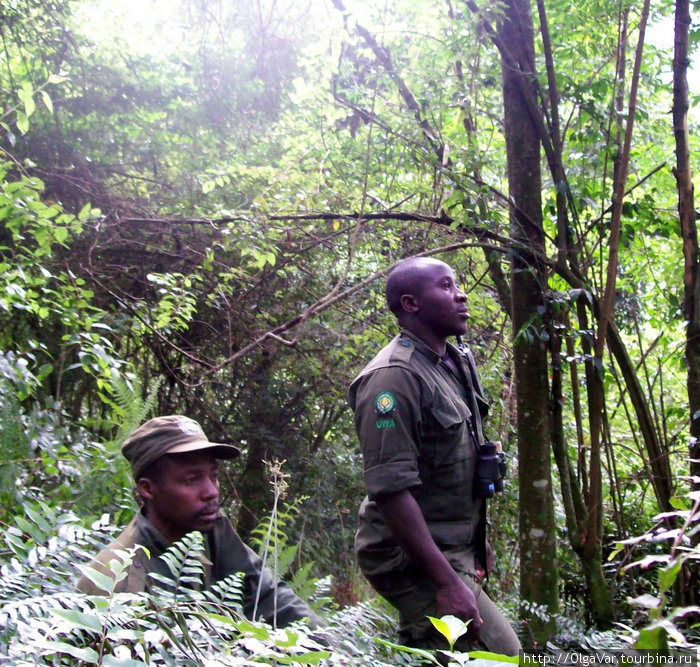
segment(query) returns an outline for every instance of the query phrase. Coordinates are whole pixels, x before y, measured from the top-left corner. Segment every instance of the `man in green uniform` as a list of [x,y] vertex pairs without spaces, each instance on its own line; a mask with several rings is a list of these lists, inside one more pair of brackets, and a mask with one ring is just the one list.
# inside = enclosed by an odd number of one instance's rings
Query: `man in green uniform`
[[[257,555],[242,542],[229,521],[219,510],[218,459],[233,459],[241,453],[234,445],[209,442],[197,421],[178,415],[153,418],[141,425],[123,444],[122,453],[129,462],[143,506],[116,541],[100,552],[91,566],[105,574],[114,576],[106,564],[116,558],[113,549],[126,549],[139,545],[149,551],[138,549],[125,579],[117,584],[116,591],[137,592],[151,589],[160,584],[148,574],[154,573],[171,578],[166,562],[158,557],[189,532],[197,530],[204,534],[206,550],[204,588],[237,572],[245,574],[243,610],[248,618],[262,618],[273,625],[284,626],[297,619],[308,618],[313,628],[325,624],[285,583],[276,581]],[[99,595],[104,593],[85,574],[78,583],[78,589],[87,594]]]
[[479,477],[479,458],[485,450],[481,422],[488,409],[471,357],[446,341],[448,337],[465,334],[468,315],[465,295],[458,287],[451,267],[433,258],[411,258],[400,263],[390,274],[386,286],[387,302],[403,330],[376,356],[349,387],[349,398],[363,455],[367,495],[360,508],[356,547],[359,565],[372,586],[400,612],[399,636],[404,644],[426,648],[448,648],[426,617],[451,614],[470,621],[468,633],[457,645],[457,650],[469,650],[476,644],[494,652],[516,656],[521,644],[504,616],[479,585],[492,566],[492,554],[485,537],[485,507],[483,497],[489,495],[489,481]]

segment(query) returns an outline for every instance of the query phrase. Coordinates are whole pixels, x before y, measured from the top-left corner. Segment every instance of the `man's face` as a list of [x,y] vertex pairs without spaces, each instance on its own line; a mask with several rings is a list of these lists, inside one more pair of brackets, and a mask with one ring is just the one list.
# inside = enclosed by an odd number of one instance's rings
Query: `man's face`
[[186,534],[195,530],[206,531],[211,529],[219,512],[218,500],[219,496],[218,463],[211,452],[205,450],[188,453],[166,455],[159,461],[153,478],[142,477],[138,482],[139,491],[145,502],[146,508],[146,516],[170,543],[182,538]]
[[457,285],[454,273],[446,263],[432,260],[421,267],[421,279],[416,290],[415,296],[418,307],[416,314],[416,320],[428,331],[437,338],[446,338],[453,335],[463,335],[467,329],[468,311],[466,305],[466,296]]

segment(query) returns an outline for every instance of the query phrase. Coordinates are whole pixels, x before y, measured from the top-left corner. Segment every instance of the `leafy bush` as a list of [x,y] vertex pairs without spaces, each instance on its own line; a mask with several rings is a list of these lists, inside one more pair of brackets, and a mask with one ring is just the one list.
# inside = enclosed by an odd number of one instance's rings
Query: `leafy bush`
[[[162,555],[171,576],[158,578],[162,585],[147,593],[115,593],[115,588],[131,562],[135,549],[119,551],[120,560],[111,561],[112,578],[86,565],[102,544],[110,542],[117,530],[105,516],[86,530],[72,512],[51,508],[45,504],[26,505],[3,532],[0,571],[0,650],[14,665],[60,665],[91,664],[128,667],[147,665],[225,665],[286,664],[371,667],[414,664],[417,652],[376,638],[392,634],[395,620],[381,603],[366,602],[335,612],[326,611],[329,627],[314,632],[301,622],[277,631],[264,623],[248,621],[242,614],[242,578],[235,574],[202,591],[204,541],[201,533],[191,532]],[[104,596],[87,596],[75,591],[74,584],[79,570],[104,591]],[[467,658],[466,653],[452,656],[460,662]],[[417,653],[435,662],[430,654]]]
[[[32,362],[23,355],[10,352],[0,353],[0,449],[3,453],[0,464],[0,521],[11,522],[6,513],[26,502],[30,505],[44,502],[49,496],[54,504],[68,503],[76,512],[85,513],[94,520],[104,512],[123,512],[132,505],[127,465],[120,457],[117,439],[102,444],[93,440],[90,432],[66,415],[61,404],[44,394],[41,399],[29,400],[41,382],[31,370]],[[143,401],[136,406],[145,405],[150,409],[150,403]],[[124,412],[126,422],[129,416]]]
[[[241,615],[241,577],[234,574],[208,590],[201,590],[203,539],[200,533],[190,533],[163,555],[171,574],[155,592],[135,594],[113,592],[133,554],[129,551],[120,552],[123,562],[112,561],[113,579],[85,565],[104,542],[109,542],[117,530],[105,517],[86,530],[71,511],[52,509],[47,504],[25,505],[22,513],[14,516],[2,535],[3,544],[0,571],[0,653],[17,665],[72,665],[76,663],[131,666],[149,664],[187,665],[320,664],[386,665],[399,663],[392,658],[385,663],[380,655],[388,651],[371,640],[374,635],[386,631],[392,621],[384,612],[367,604],[331,615],[329,628],[321,638],[300,622],[284,630],[275,630],[261,622],[250,622]],[[106,592],[103,598],[86,596],[73,589],[78,567]]]
[[[700,616],[700,607],[696,605],[680,606],[674,603],[674,587],[682,574],[698,576],[700,561],[700,491],[694,490],[673,499],[676,510],[672,512],[662,513],[655,517],[655,525],[643,535],[620,542],[612,557],[627,547],[649,546],[657,553],[649,553],[626,567],[625,571],[635,568],[657,567],[657,594],[645,594],[629,600],[630,604],[645,611],[649,619],[644,626],[635,630],[629,629],[630,638],[636,649],[664,649],[673,648],[684,649],[700,646],[700,632],[697,620]],[[686,621],[695,618],[695,625],[689,625]],[[696,478],[692,480],[696,487],[700,480]],[[666,545],[662,551],[658,549],[658,545]]]

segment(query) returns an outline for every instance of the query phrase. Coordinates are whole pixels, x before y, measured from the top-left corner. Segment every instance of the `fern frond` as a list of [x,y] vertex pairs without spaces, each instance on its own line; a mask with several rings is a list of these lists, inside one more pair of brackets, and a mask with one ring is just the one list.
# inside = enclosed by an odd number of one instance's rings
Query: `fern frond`
[[295,592],[303,599],[309,599],[315,595],[317,588],[317,580],[311,576],[311,570],[315,564],[314,561],[309,561],[293,574],[290,581],[290,585]]
[[240,616],[243,616],[244,577],[243,573],[234,573],[221,580],[216,582],[212,585],[210,590],[204,591],[205,598],[210,602],[218,606],[222,605],[235,612]]
[[252,546],[257,549],[258,555],[262,555],[269,536],[269,549],[274,550],[280,550],[285,548],[288,543],[287,533],[289,528],[293,523],[301,509],[301,503],[303,499],[296,499],[292,504],[288,505],[283,509],[278,508],[274,516],[269,515],[262,520],[251,532],[251,536],[250,541]]
[[162,382],[162,377],[154,378],[150,383],[144,399],[143,397],[143,387],[139,378],[134,378],[132,386],[120,376],[113,376],[110,383],[114,398],[120,417],[119,427],[113,442],[116,447],[120,446],[133,431],[151,415],[156,404],[158,390]]
[[55,594],[27,597],[20,597],[4,603],[0,608],[0,627],[7,628],[13,626],[19,621],[30,622],[34,619],[48,616],[52,609],[78,609],[82,611],[90,610],[90,604],[85,596],[76,592],[63,592]]
[[290,569],[290,568],[296,557],[299,544],[293,544],[291,545],[287,545],[282,548],[278,545],[276,553],[276,560],[275,565],[277,578],[280,579],[285,577]]
[[205,553],[204,536],[198,531],[194,531],[185,535],[182,539],[175,543],[159,557],[167,565],[172,578],[165,577],[156,573],[150,573],[149,576],[165,586],[174,596],[182,589],[190,590],[202,587],[205,575],[203,559]]

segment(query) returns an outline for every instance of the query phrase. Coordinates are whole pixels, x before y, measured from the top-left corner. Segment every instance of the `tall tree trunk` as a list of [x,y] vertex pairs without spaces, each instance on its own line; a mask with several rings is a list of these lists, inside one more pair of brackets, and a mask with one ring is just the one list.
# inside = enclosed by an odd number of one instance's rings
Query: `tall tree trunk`
[[[673,126],[676,148],[676,166],[674,170],[678,192],[678,206],[683,242],[684,264],[684,294],[683,313],[687,322],[685,351],[688,368],[687,386],[690,411],[690,442],[691,474],[700,477],[700,309],[697,304],[700,299],[700,274],[698,270],[699,257],[693,184],[690,163],[688,117],[689,102],[687,77],[689,28],[690,24],[689,0],[676,0],[675,35],[673,70]],[[700,488],[700,482],[695,482],[696,488]]]
[[[506,110],[510,107],[517,110],[516,123],[530,123],[528,130],[537,136],[543,147],[552,177],[557,186],[557,269],[564,272],[578,274],[579,270],[575,242],[571,235],[566,203],[575,217],[576,211],[568,186],[562,158],[562,146],[558,115],[558,98],[554,65],[544,3],[537,0],[548,81],[548,99],[538,90],[533,49],[532,23],[528,7],[512,4],[508,15],[515,18],[513,28],[503,28],[494,40],[501,54]],[[567,524],[578,528],[568,535],[572,546],[581,559],[593,615],[598,625],[606,627],[612,619],[612,602],[610,592],[603,574],[600,535],[590,541],[585,524],[586,516],[576,515],[575,506],[581,506],[585,494],[587,516],[595,516],[594,527],[597,532],[602,526],[600,451],[591,456],[591,470],[583,478],[589,483],[593,477],[593,496],[589,486],[570,488],[569,498],[564,503],[567,513]],[[566,449],[563,445],[563,428],[557,406],[553,405],[551,436],[564,487],[570,475],[570,463]],[[513,314],[519,307],[524,318],[537,312],[536,285],[542,274],[534,269],[536,263],[530,260],[529,265],[534,273],[527,277],[533,289],[531,304],[516,303],[516,299],[528,294],[516,296],[515,282],[524,280],[516,263],[513,284]],[[510,195],[522,216],[541,223],[540,209],[524,208],[514,194],[514,184],[509,171]],[[544,386],[535,387],[530,376],[524,375],[529,384],[528,390],[524,390],[522,408],[528,418],[532,417],[530,391],[546,391],[546,376],[542,376]],[[506,73],[514,89],[519,88],[521,105],[518,109],[506,96]],[[510,171],[512,160],[527,160],[528,156],[520,151],[512,154],[508,141],[508,116],[506,112],[506,141]],[[525,241],[534,252],[544,251],[542,239],[526,232]],[[589,403],[596,394],[589,389],[595,374],[588,368]],[[534,184],[526,178],[515,184],[526,190]],[[475,12],[477,7],[469,0],[466,4]],[[524,488],[521,483],[521,503],[529,501],[522,496]],[[522,438],[532,437],[531,433],[523,432]],[[546,357],[541,363],[546,374]],[[528,350],[526,354],[531,360],[533,350]],[[521,524],[521,535],[528,529]],[[510,100],[518,93],[512,89]],[[561,390],[554,386],[553,395]],[[521,520],[526,511],[521,507]],[[526,365],[524,372],[533,371]],[[521,587],[524,597],[529,594]],[[515,330],[520,326],[514,321]],[[555,381],[562,379],[555,374]],[[571,271],[565,267],[568,261]],[[516,230],[513,236],[519,238]],[[522,48],[523,40],[527,46]]]
[[[645,0],[640,23],[639,36],[629,98],[629,109],[622,151],[617,162],[613,188],[613,207],[611,217],[607,268],[604,292],[601,301],[597,335],[594,344],[594,359],[595,371],[592,375],[590,398],[590,415],[591,447],[589,467],[589,487],[586,501],[588,512],[584,560],[596,566],[596,576],[599,562],[602,579],[602,482],[601,465],[603,412],[605,399],[603,382],[604,366],[603,359],[609,328],[614,320],[614,302],[618,262],[618,254],[622,209],[628,170],[631,141],[633,131],[642,53],[646,23],[649,11],[649,0]],[[592,595],[592,602],[605,605],[595,611],[599,625],[605,626],[613,622],[614,615],[610,598],[597,598]]]
[[[577,478],[564,437],[562,410],[563,397],[562,393],[563,377],[561,350],[561,342],[557,328],[552,326],[550,338],[552,373],[552,445],[555,459],[559,473],[562,499],[566,517],[567,537],[572,548],[579,558],[586,585],[589,607],[596,624],[603,627],[609,625],[612,612],[612,600],[609,587],[604,576],[601,550],[588,548],[587,517],[589,509],[587,502],[590,498],[587,472],[584,459],[578,460],[581,479]],[[586,317],[586,310],[582,303],[577,304],[579,317]],[[590,387],[590,376],[594,373],[587,368],[587,377]],[[586,327],[586,319],[579,324],[580,329]],[[566,326],[566,320],[562,320],[561,324]]]
[[[514,333],[514,366],[517,389],[517,404],[520,506],[520,554],[527,567],[521,569],[520,591],[523,599],[545,606],[552,616],[558,609],[558,569],[552,555],[556,553],[549,439],[548,370],[545,344],[540,336],[526,329],[533,315],[542,312],[544,301],[542,288],[546,281],[541,265],[530,257],[515,256],[512,266],[512,317]],[[507,18],[499,28],[499,38],[508,45],[510,57],[521,65],[516,69],[502,61],[505,131],[507,153],[512,235],[539,254],[544,252],[541,198],[540,139],[536,121],[530,113],[521,89],[523,77],[528,87],[533,85],[534,42],[532,20],[528,0],[508,0],[506,7]],[[544,640],[552,631],[555,623],[531,619],[530,625],[535,640]]]
[[[688,119],[689,106],[687,72],[689,60],[688,53],[690,19],[689,0],[676,0],[673,76],[673,126],[676,148],[676,166],[674,170],[678,192],[678,206],[683,242],[684,266],[684,292],[683,313],[687,324],[685,354],[687,366],[687,387],[690,416],[690,442],[689,446],[690,472],[694,478],[693,489],[700,491],[700,274],[698,270],[699,256],[693,183],[690,162]],[[686,579],[686,602],[699,601],[700,576],[697,563]],[[695,534],[694,545],[700,544],[700,534]]]

